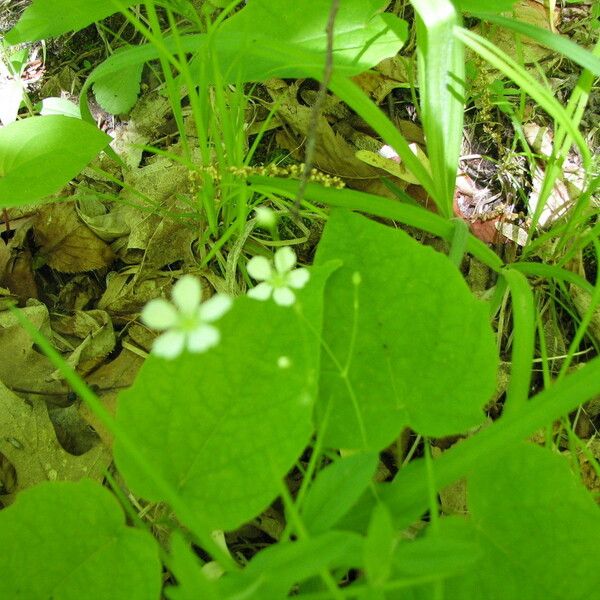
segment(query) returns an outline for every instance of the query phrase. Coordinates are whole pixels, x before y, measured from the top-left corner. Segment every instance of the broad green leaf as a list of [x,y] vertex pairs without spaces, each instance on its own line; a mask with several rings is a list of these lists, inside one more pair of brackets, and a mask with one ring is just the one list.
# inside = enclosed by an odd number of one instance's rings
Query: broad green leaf
[[[306,76],[306,67],[317,67],[321,73],[325,62],[327,42],[326,26],[331,8],[331,0],[297,0],[291,3],[287,0],[252,0],[246,7],[227,20],[215,35],[215,46],[219,55],[219,63],[227,78],[237,81],[263,80],[269,77],[295,77]],[[396,30],[405,34],[401,40],[379,14],[388,4],[387,0],[344,0],[340,5],[335,19],[334,36],[334,62],[336,70],[343,67],[346,75],[357,74],[375,65],[383,59],[397,53],[407,38],[407,25],[399,19]],[[283,51],[301,50],[303,55],[300,64],[291,63],[287,57],[278,55],[279,48]]]
[[[504,416],[489,427],[455,445],[433,461],[435,489],[438,490],[473,472],[477,468],[503,453],[505,449],[529,436],[539,429],[548,425],[600,394],[600,358],[595,358],[580,369],[544,390],[513,414]],[[378,491],[380,497],[385,500],[397,523],[405,527],[417,520],[427,510],[430,494],[424,460],[416,460],[400,470],[391,484],[382,485]]]
[[47,38],[54,37],[70,31],[81,29],[92,23],[103,19],[119,11],[119,3],[123,9],[135,4],[139,4],[139,0],[121,0],[118,4],[112,0],[34,0],[27,8],[17,23],[6,35],[7,42],[11,44],[17,44],[25,42],[32,42]]
[[484,557],[471,572],[446,583],[445,597],[449,600],[477,597],[493,600],[504,600],[508,598],[531,598],[585,600],[596,597],[600,584],[600,571],[597,567],[598,541],[600,537],[600,510],[587,491],[571,472],[565,459],[537,446],[522,443],[511,448],[494,463],[478,470],[468,481],[471,532],[446,531],[448,537],[461,535],[462,539],[469,537],[480,545]]
[[302,507],[301,515],[308,530],[313,533],[319,533],[328,529],[335,525],[360,497],[368,485],[372,478],[377,465],[378,457],[377,453],[360,453],[336,461],[321,471],[311,486]]
[[424,435],[439,436],[456,434],[482,422],[482,407],[494,391],[497,357],[494,340],[485,305],[474,298],[457,270],[445,256],[419,244],[403,232],[346,211],[333,211],[318,248],[315,264],[321,264],[336,258],[343,260],[343,267],[333,274],[326,288],[323,338],[329,352],[323,354],[318,419],[330,410],[325,442],[335,447],[380,449],[392,442],[405,425]]
[[324,570],[343,567],[345,570],[362,567],[363,538],[351,532],[330,531],[317,536],[293,542],[283,542],[273,545],[258,553],[240,575],[231,575],[224,578],[222,587],[230,593],[237,591],[239,595],[228,596],[250,598],[258,600],[284,598],[292,585],[317,575]]
[[58,191],[82,170],[110,141],[110,137],[89,123],[70,117],[59,115],[51,115],[42,117],[34,117],[19,121],[0,129],[0,207],[16,206],[39,200]]
[[143,63],[138,63],[121,70],[108,77],[97,80],[94,85],[94,94],[101,107],[108,112],[115,115],[126,113],[135,105],[140,89],[140,84],[143,67]]
[[[206,523],[213,529],[233,529],[262,511],[278,494],[281,479],[292,466],[309,440],[313,430],[311,416],[316,393],[319,359],[319,339],[304,323],[307,318],[316,331],[320,330],[323,287],[332,267],[311,270],[311,280],[298,294],[297,308],[304,313],[301,317],[294,309],[277,306],[272,300],[262,302],[244,297],[236,299],[233,308],[218,323],[222,339],[217,347],[202,355],[186,354],[173,361],[167,361],[151,356],[144,364],[133,387],[120,396],[117,421],[163,478],[173,486],[191,511],[201,512]],[[116,462],[131,488],[147,499],[162,500],[161,492],[136,466],[117,441],[115,448]]]
[[[211,43],[206,35],[183,35],[175,39],[168,35],[163,40],[165,48],[174,54],[180,49],[194,55],[193,70],[195,78],[211,77],[213,61],[217,61],[223,80],[235,83],[265,80],[271,77],[321,77],[324,66],[327,43],[325,29],[331,5],[329,0],[298,0],[292,4],[286,0],[253,0],[211,34]],[[393,30],[379,12],[388,3],[381,0],[343,0],[335,22],[334,61],[336,74],[347,76],[356,75],[374,66],[385,58],[395,55],[402,46],[408,34],[406,22],[399,20]],[[114,55],[102,63],[90,74],[82,91],[82,95],[94,82],[120,72],[124,68],[158,58],[162,52],[151,44],[126,49]],[[400,39],[396,32],[406,32]],[[206,68],[201,70],[199,66],[201,60]]]
[[161,566],[158,557],[158,547],[151,534],[125,526],[124,514],[112,495],[104,488],[88,480],[83,480],[77,483],[65,482],[45,483],[20,493],[14,505],[0,511],[0,538],[3,542],[0,557],[0,597],[10,599],[44,600],[51,598],[58,600],[103,600],[107,598],[129,600],[159,600],[161,585]]

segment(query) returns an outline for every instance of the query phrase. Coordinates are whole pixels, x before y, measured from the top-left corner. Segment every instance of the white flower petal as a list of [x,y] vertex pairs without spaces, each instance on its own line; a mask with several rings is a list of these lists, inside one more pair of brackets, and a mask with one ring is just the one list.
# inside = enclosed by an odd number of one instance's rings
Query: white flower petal
[[232,306],[232,298],[222,294],[217,294],[201,304],[199,310],[199,316],[202,321],[207,322],[212,322],[223,316]]
[[310,277],[309,271],[305,268],[299,268],[289,273],[287,277],[287,284],[293,288],[299,289],[305,286],[308,281]]
[[281,248],[277,250],[274,256],[274,261],[275,267],[278,273],[285,273],[291,270],[295,266],[296,262],[296,255],[294,251],[291,247],[287,246]]
[[142,310],[141,317],[142,321],[148,326],[154,329],[161,330],[168,329],[176,324],[178,317],[177,311],[171,303],[161,298],[156,298],[147,303]]
[[271,278],[272,274],[272,269],[271,264],[268,259],[262,256],[255,256],[247,262],[247,272],[254,280],[267,280]]
[[183,350],[185,343],[185,335],[183,332],[176,330],[171,330],[160,335],[153,343],[152,352],[157,356],[167,359],[172,359],[177,357]]
[[294,303],[296,298],[295,295],[291,289],[287,287],[281,287],[275,289],[273,293],[273,298],[275,302],[279,305],[284,306],[290,306]]
[[185,275],[177,281],[172,290],[172,299],[174,304],[183,314],[188,315],[195,313],[200,303],[202,291],[200,281],[195,277],[191,275]]
[[219,343],[220,339],[220,333],[218,329],[210,325],[202,325],[196,329],[187,336],[187,347],[190,352],[200,353],[205,351]]
[[273,289],[271,285],[265,282],[264,282],[247,291],[247,295],[254,299],[263,301],[268,299],[271,294]]

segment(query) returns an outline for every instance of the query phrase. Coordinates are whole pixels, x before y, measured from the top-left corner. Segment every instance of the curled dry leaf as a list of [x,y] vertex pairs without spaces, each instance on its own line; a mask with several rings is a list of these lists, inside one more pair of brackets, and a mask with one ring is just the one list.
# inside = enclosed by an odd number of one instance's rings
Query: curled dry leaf
[[91,271],[107,267],[114,260],[114,255],[109,245],[92,232],[78,217],[73,203],[48,204],[39,210],[34,227],[36,241],[41,246],[40,253],[50,267],[60,272],[73,273]]

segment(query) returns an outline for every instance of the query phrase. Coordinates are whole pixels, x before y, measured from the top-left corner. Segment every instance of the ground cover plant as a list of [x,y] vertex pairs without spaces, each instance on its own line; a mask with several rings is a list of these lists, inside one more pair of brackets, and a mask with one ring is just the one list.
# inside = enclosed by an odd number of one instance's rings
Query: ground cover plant
[[[34,0],[13,19],[2,43],[0,198],[5,227],[0,246],[0,598],[276,599],[281,598],[594,598],[600,586],[595,544],[600,532],[597,418],[600,413],[600,324],[597,94],[600,60],[597,5],[584,2],[433,0],[277,0],[219,1]],[[93,35],[99,44],[43,85],[41,71],[56,38],[66,48]],[[570,82],[557,77],[566,64]]]

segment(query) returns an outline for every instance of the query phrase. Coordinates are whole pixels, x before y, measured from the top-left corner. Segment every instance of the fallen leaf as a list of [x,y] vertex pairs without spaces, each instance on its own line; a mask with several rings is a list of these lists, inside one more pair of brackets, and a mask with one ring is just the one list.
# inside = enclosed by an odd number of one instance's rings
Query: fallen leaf
[[83,478],[101,480],[106,469],[111,461],[111,453],[104,445],[99,444],[81,456],[75,456],[66,452],[58,441],[45,404],[42,400],[34,401],[30,405],[14,394],[6,387],[0,383],[0,452],[8,459],[15,469],[17,478],[16,487],[13,493],[0,496],[0,500],[5,504],[10,503],[18,491],[28,488],[44,481],[76,481]]
[[[66,360],[73,369],[79,367],[79,371],[87,372],[114,349],[116,340],[112,322],[107,312],[102,310],[95,309],[87,311],[76,311],[71,315],[56,316],[52,320],[53,330],[61,336],[62,341],[67,343],[71,353]],[[54,373],[58,377],[59,372]]]
[[[27,332],[23,329],[14,315],[8,311],[0,312],[0,382],[14,390],[28,390],[47,396],[48,400],[58,403],[64,402],[66,394],[64,386],[59,382],[50,378],[55,369],[47,357],[35,350],[33,341]],[[48,310],[46,306],[39,303],[22,309],[24,316],[28,318],[35,328],[42,332],[47,338],[52,339]]]
[[41,247],[39,253],[50,267],[60,272],[73,273],[92,271],[106,267],[111,264],[114,259],[114,255],[109,245],[92,232],[78,217],[73,202],[62,202],[46,205],[40,208],[34,226],[35,237],[37,242]]
[[383,100],[393,89],[409,87],[410,78],[409,78],[406,65],[407,60],[399,55],[382,60],[374,69],[365,72],[353,77],[354,82],[358,84],[367,94],[369,94],[376,104],[380,104]]
[[[395,196],[381,181],[382,176],[389,176],[385,171],[367,164],[356,157],[357,147],[350,144],[348,140],[331,126],[325,117],[321,116],[318,121],[314,162],[315,166],[324,173],[342,178],[349,187],[388,197]],[[278,86],[269,92],[277,101],[277,115],[287,126],[277,134],[277,142],[279,146],[289,150],[294,158],[300,161],[304,160],[304,142],[310,129],[312,109],[299,103],[297,99],[297,84],[291,85],[284,89],[278,81]],[[402,188],[402,181],[393,178],[395,184]]]
[[[101,402],[111,414],[115,415],[117,396],[123,389],[133,384],[138,371],[143,363],[143,357],[127,349],[123,349],[117,358],[111,362],[103,365],[92,374],[87,380],[88,385],[93,386]],[[81,404],[79,410],[81,417],[93,427],[105,445],[112,446],[113,436],[86,404]]]

